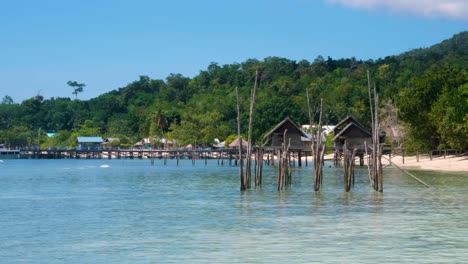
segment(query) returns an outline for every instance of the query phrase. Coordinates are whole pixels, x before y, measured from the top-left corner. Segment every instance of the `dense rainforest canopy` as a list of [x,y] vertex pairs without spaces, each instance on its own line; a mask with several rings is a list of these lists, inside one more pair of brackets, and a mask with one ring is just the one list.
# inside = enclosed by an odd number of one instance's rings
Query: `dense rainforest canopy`
[[[253,138],[257,143],[261,141],[262,135],[288,116],[299,124],[309,124],[306,94],[308,90],[312,106],[313,118],[317,122],[320,98],[324,101],[323,124],[335,124],[348,115],[352,115],[370,128],[370,118],[367,72],[370,76],[372,86],[376,86],[380,100],[380,109],[383,130],[387,130],[389,144],[400,145],[413,150],[426,150],[434,148],[445,148],[468,149],[468,32],[464,32],[429,48],[416,49],[399,55],[365,61],[354,58],[340,59],[319,56],[313,61],[302,60],[298,61],[277,57],[269,57],[262,60],[250,59],[243,62],[224,65],[213,63],[192,78],[173,73],[164,80],[156,80],[143,76],[126,86],[89,100],[76,99],[78,92],[83,92],[84,84],[71,92],[75,98],[53,98],[44,100],[40,95],[16,104],[8,95],[0,102],[0,142],[12,147],[38,145],[42,147],[75,147],[75,136],[99,136],[119,138],[121,146],[130,146],[145,137],[176,139],[182,145],[210,146],[216,138],[223,140],[237,132],[235,87],[240,92],[242,129],[245,134],[247,129],[250,93],[254,85],[256,69],[260,73],[253,122]],[[46,132],[58,132],[57,136],[48,139]]]

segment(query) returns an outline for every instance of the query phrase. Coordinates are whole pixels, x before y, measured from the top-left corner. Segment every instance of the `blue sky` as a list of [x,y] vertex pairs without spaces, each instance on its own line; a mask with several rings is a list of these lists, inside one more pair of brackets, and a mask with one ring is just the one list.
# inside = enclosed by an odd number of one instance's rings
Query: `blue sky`
[[149,0],[86,0],[74,1],[52,0],[0,0],[0,99],[9,94],[16,103],[41,93],[45,98],[56,97],[73,97],[72,89],[65,83],[70,80],[87,84],[79,99],[88,99],[124,86],[144,75],[157,79],[164,79],[171,73],[180,73],[191,78],[214,61],[220,64],[240,63],[250,58],[262,59],[269,56],[278,56],[296,60],[304,59],[312,61],[318,56],[338,58],[376,59],[390,55],[396,55],[414,48],[428,47],[463,31],[468,30],[468,0],[251,0],[222,1],[218,0],[173,0],[169,1]]

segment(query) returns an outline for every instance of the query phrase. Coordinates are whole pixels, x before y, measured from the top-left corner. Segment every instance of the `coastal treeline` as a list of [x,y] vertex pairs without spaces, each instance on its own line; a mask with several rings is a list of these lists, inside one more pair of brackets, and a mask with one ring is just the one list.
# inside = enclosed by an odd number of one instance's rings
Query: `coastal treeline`
[[[304,60],[297,61],[278,57],[269,57],[262,60],[250,59],[243,62],[223,65],[212,63],[193,78],[171,73],[165,80],[152,79],[147,76],[142,76],[127,85],[89,100],[79,100],[77,91],[64,84],[64,89],[69,89],[74,98],[55,98],[45,99],[39,94],[21,102],[14,102],[9,96],[5,96],[0,103],[0,142],[12,147],[23,147],[36,145],[42,148],[75,148],[77,136],[98,136],[121,139],[114,144],[128,148],[143,138],[157,138],[176,139],[180,145],[211,146],[215,139],[234,139],[237,132],[236,97],[235,91],[237,86],[241,102],[241,123],[247,125],[250,94],[255,82],[255,72],[259,71],[259,84],[257,90],[252,134],[254,142],[260,143],[262,136],[283,119],[289,117],[299,124],[309,124],[306,95],[308,91],[312,107],[313,120],[318,121],[319,101],[323,99],[322,123],[333,125],[348,115],[352,115],[370,128],[371,118],[369,106],[367,73],[369,72],[371,84],[376,86],[380,99],[382,128],[387,134],[387,143],[416,151],[421,151],[438,148],[468,149],[468,32],[463,32],[432,47],[412,50],[403,54],[365,61],[354,58],[335,58],[319,56],[312,61]],[[47,132],[58,133],[53,137],[46,137]],[[242,130],[246,135],[247,126],[243,125]]]

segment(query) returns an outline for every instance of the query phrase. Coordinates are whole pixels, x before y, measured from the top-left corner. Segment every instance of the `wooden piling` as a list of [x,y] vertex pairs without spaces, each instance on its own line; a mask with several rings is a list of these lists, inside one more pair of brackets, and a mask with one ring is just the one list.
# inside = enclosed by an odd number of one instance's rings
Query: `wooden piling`
[[344,177],[344,181],[345,191],[349,193],[352,184],[354,180],[353,181],[354,175],[354,161],[357,150],[356,148],[352,151],[348,149],[348,145],[346,141],[343,150],[343,161]]

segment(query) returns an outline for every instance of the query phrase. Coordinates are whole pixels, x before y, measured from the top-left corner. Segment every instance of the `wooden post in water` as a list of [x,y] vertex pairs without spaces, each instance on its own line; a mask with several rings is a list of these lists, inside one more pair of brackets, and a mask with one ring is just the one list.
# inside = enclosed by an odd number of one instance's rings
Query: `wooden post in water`
[[245,180],[243,172],[243,168],[242,149],[242,142],[240,120],[240,102],[239,98],[238,87],[236,87],[237,108],[237,121],[238,129],[239,157],[239,167],[240,185],[240,189],[241,191],[245,191],[246,189]]
[[248,141],[246,157],[246,171],[245,175],[246,179],[246,188],[249,189],[251,188],[251,166],[252,152],[251,154],[252,146],[252,127],[253,113],[255,101],[255,97],[257,86],[258,74],[258,70],[256,70],[255,80],[253,89],[251,93],[250,101],[249,118],[248,137]]
[[[281,152],[280,148],[278,151],[277,149],[278,163],[278,173],[277,190],[279,193],[282,189],[283,185],[283,175],[284,177],[283,170],[283,165]],[[282,148],[284,148],[284,141],[282,144]]]
[[345,191],[349,193],[351,186],[354,181],[354,161],[357,150],[357,149],[352,150],[354,151],[348,150],[348,146],[347,142],[345,142],[343,150],[343,159],[344,179]]
[[301,167],[302,165],[302,157],[300,149],[298,152],[298,166]]
[[264,151],[263,153],[263,148],[259,147],[256,148],[255,159],[255,186],[261,186],[262,180],[262,173],[263,159]]
[[290,180],[291,176],[289,165],[290,159],[289,161],[290,155],[289,157],[290,139],[288,144],[286,144],[286,137],[287,129],[285,129],[283,136],[282,150],[278,150],[278,192],[281,191],[284,185],[287,185],[292,181]]
[[308,160],[307,151],[304,152],[305,158],[305,166],[308,167]]
[[271,166],[274,167],[275,165],[275,151],[273,150],[270,151],[271,155]]
[[[378,113],[379,98],[376,90],[376,86],[374,83],[374,101],[375,105],[374,108],[375,114],[371,110],[372,120],[372,144],[370,160],[371,165],[368,165],[369,172],[369,176],[371,180],[371,185],[375,191],[383,192],[383,173],[381,160],[382,156],[382,147],[380,143],[380,129]],[[369,97],[371,93],[370,90],[370,81],[368,81],[369,85]],[[371,106],[372,108],[372,98],[370,97]],[[365,144],[366,153],[367,151],[367,144]]]
[[313,138],[312,141],[312,149],[314,157],[314,188],[315,192],[319,191],[322,183],[323,169],[323,160],[325,149],[325,144],[323,143],[322,136],[322,127],[321,123],[322,115],[323,103],[323,99],[321,99],[319,121],[317,135],[317,143],[315,144]]
[[259,154],[259,166],[258,171],[259,169],[258,175],[259,173],[258,182],[259,187],[262,183],[263,164],[264,150],[265,149],[261,148]]
[[291,143],[289,138],[289,140],[288,145],[286,151],[285,164],[286,162],[286,174],[285,185],[287,186],[291,185],[292,181],[291,163],[291,153],[289,150]]

